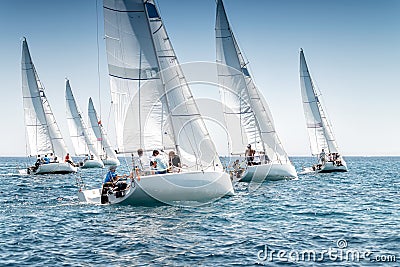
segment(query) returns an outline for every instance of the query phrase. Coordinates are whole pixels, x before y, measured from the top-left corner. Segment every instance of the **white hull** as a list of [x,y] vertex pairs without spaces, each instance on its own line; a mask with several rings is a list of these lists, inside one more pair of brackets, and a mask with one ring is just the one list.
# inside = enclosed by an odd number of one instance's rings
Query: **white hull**
[[28,174],[61,174],[72,173],[77,172],[77,167],[75,167],[68,163],[64,162],[60,163],[52,163],[40,165],[36,171],[35,169],[35,171],[30,168],[28,168]]
[[88,160],[84,161],[82,167],[80,168],[104,168],[104,165],[102,161],[98,160]]
[[239,181],[242,182],[262,182],[265,180],[274,181],[278,180],[291,179],[297,178],[297,174],[295,169],[292,164],[280,164],[275,163],[271,164],[267,164],[248,166],[245,172]]
[[106,165],[113,165],[118,166],[120,165],[120,161],[118,159],[108,158],[106,159],[102,159],[103,164]]
[[[187,202],[193,202],[204,203],[215,200],[227,195],[233,195],[234,192],[230,178],[228,174],[220,172],[190,172],[186,173],[174,173],[145,176],[131,184],[131,186],[125,191],[123,196],[117,197],[117,193],[109,194],[108,197],[109,204],[145,205],[161,203],[170,204],[181,204]],[[101,189],[80,191],[78,194],[80,201],[90,203],[101,204]]]
[[346,172],[348,171],[346,162],[343,159],[341,162],[341,165],[339,166],[330,161],[327,162],[319,168],[317,166],[313,166],[313,170],[319,173],[323,173],[338,172]]

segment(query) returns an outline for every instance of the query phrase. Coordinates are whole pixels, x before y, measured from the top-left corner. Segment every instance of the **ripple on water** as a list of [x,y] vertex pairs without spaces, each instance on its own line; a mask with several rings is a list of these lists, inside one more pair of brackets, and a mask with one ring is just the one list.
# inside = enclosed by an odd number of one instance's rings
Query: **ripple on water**
[[[294,250],[335,248],[338,239],[345,239],[351,249],[370,249],[376,252],[399,254],[400,248],[399,228],[400,222],[400,158],[347,158],[350,173],[300,175],[298,180],[274,182],[266,182],[255,191],[247,190],[246,184],[235,184],[236,195],[201,207],[179,207],[163,206],[151,207],[107,206],[80,204],[77,199],[76,175],[80,176],[91,186],[99,186],[106,170],[84,170],[75,175],[46,175],[40,176],[8,175],[10,168],[25,163],[18,158],[0,159],[0,206],[0,234],[2,238],[0,249],[0,265],[33,266],[123,266],[169,265],[174,266],[240,266],[261,264],[256,254],[267,245],[270,249]],[[310,158],[293,158],[297,170],[312,163]],[[342,266],[375,266],[368,262],[359,263],[341,262]],[[326,260],[317,265],[332,266],[332,261]],[[298,262],[295,266],[310,266],[305,262]],[[276,262],[268,262],[268,266],[283,265]],[[130,169],[121,166],[121,172]]]

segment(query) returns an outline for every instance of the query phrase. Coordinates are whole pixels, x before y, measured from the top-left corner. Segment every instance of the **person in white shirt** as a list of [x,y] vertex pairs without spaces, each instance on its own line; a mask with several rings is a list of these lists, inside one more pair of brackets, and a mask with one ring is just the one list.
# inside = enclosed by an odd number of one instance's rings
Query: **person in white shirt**
[[162,156],[158,150],[153,150],[153,157],[152,161],[156,163],[156,174],[163,174],[167,173],[167,169],[168,167],[167,162],[163,156]]

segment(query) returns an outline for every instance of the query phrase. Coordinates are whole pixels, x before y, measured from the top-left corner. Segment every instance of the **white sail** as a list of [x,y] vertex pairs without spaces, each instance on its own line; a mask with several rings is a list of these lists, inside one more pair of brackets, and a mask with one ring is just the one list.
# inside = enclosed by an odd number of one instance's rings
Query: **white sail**
[[95,146],[94,136],[89,132],[85,124],[80,111],[77,105],[70,86],[69,80],[66,80],[66,89],[65,93],[67,108],[67,119],[71,138],[74,148],[76,155],[93,155],[94,159],[99,160],[100,156]]
[[216,165],[222,167],[215,147],[211,139],[186,80],[158,11],[153,0],[146,1],[146,7],[154,42],[160,68],[160,72],[164,87],[162,102],[167,111],[167,116],[164,127],[167,130],[163,132],[171,136],[166,140],[174,140],[176,146],[182,157],[183,164],[190,166],[200,165],[202,169],[212,168],[214,169]]
[[[223,103],[230,108],[224,110],[225,123],[229,133],[231,134],[232,144],[231,150],[233,154],[243,155],[247,144],[251,144],[253,149],[257,151],[262,151],[275,163],[290,164],[289,159],[277,134],[275,128],[271,113],[265,99],[255,85],[251,77],[246,63],[233,34],[230,27],[222,1],[223,0],[217,0],[216,30],[216,37],[218,81],[220,86],[220,92]],[[241,124],[239,125],[233,123],[235,117],[240,117]]]
[[[153,98],[158,99],[158,87],[160,87],[161,82],[158,75],[159,70],[157,58],[154,52],[148,21],[143,2],[141,1],[126,1],[104,0],[104,17],[107,57],[111,89],[111,94],[115,118],[118,151],[123,152],[132,152],[145,146],[144,142],[145,134],[142,130],[146,120],[145,114],[148,114],[154,102]],[[143,97],[140,88],[145,82],[148,86],[149,90],[153,90],[153,95]],[[136,95],[135,102],[131,101]],[[159,142],[157,147],[162,146]],[[131,115],[128,119],[126,115]]]
[[100,155],[102,159],[113,159],[117,162],[120,162],[119,161],[115,152],[112,148],[105,130],[98,116],[91,98],[89,98],[88,111],[88,115],[91,126],[92,129],[95,135],[97,141],[97,145],[96,147],[98,151],[102,151]]
[[119,151],[132,152],[140,148],[147,150],[158,149],[174,149],[181,157],[182,162],[189,170],[215,168],[215,165],[221,166],[214,146],[206,129],[192,95],[181,70],[161,19],[153,1],[144,1],[104,0],[104,7],[106,42],[112,97],[116,118],[116,127]]
[[22,86],[25,121],[28,139],[30,155],[40,155],[52,153],[59,157],[64,157],[67,152],[66,146],[47,99],[45,95],[44,87],[40,81],[31,58],[27,42],[25,37],[22,44],[22,59],[21,63],[22,67]]
[[338,148],[329,122],[323,109],[308,69],[302,48],[300,51],[300,81],[303,103],[304,112],[311,146],[311,151],[313,155],[318,155],[324,149],[326,153],[338,153]]

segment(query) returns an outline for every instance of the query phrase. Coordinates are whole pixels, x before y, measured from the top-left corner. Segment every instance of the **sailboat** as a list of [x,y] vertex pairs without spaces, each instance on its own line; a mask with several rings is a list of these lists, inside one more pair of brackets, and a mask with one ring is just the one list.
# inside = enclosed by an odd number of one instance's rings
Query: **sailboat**
[[104,165],[100,158],[99,154],[95,146],[94,136],[90,133],[83,119],[72,92],[69,80],[67,78],[66,83],[66,87],[65,94],[67,110],[67,119],[72,143],[73,143],[74,148],[76,156],[85,156],[84,161],[80,164],[82,168],[103,168]]
[[[217,62],[218,80],[223,107],[226,127],[231,136],[231,156],[241,157],[246,166],[239,180],[245,182],[254,181],[291,179],[297,177],[296,170],[290,161],[276,132],[273,120],[266,101],[263,96],[254,83],[248,68],[248,64],[240,50],[228,21],[224,6],[222,0],[217,0],[216,23],[215,29],[216,33]],[[244,159],[246,146],[253,153],[247,153],[247,159]],[[240,118],[240,125],[236,124],[237,118]],[[254,162],[254,158],[258,158],[258,162]]]
[[[147,152],[157,149],[161,151],[173,150],[180,158],[182,167],[178,171],[159,174],[133,172],[134,178],[123,192],[108,191],[104,197],[108,198],[108,203],[137,204],[159,202],[168,204],[183,203],[202,203],[211,201],[234,193],[232,183],[228,174],[224,172],[215,148],[186,81],[156,6],[152,0],[104,0],[104,16],[107,54],[112,100],[114,106],[118,149],[119,153],[134,153],[140,148]],[[102,189],[80,191],[78,195],[81,201],[93,203],[101,203]]]
[[93,103],[92,98],[89,98],[88,111],[88,115],[91,127],[95,135],[97,141],[96,149],[101,152],[100,157],[104,165],[116,165],[116,166],[120,165],[120,161],[119,161],[115,152],[112,148],[108,139],[108,137],[105,131],[101,121],[97,114]]
[[346,172],[348,169],[345,161],[340,153],[335,139],[333,133],[331,125],[324,110],[320,101],[321,97],[317,92],[307,66],[304,54],[303,49],[300,49],[300,82],[302,97],[304,111],[311,147],[312,156],[318,156],[318,163],[312,166],[313,171],[324,173],[325,172]]
[[[59,128],[57,124],[49,103],[46,96],[44,87],[39,78],[31,57],[26,39],[23,37],[22,48],[22,59],[21,63],[22,75],[22,88],[24,112],[26,130],[29,152],[30,156],[34,156],[38,158],[35,164],[27,169],[27,174],[41,174],[72,173],[77,171],[76,167],[62,160],[67,155],[67,149]],[[46,164],[40,161],[42,157],[50,157],[52,154],[51,162]],[[60,157],[61,161],[57,159]]]

